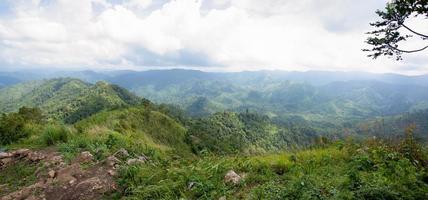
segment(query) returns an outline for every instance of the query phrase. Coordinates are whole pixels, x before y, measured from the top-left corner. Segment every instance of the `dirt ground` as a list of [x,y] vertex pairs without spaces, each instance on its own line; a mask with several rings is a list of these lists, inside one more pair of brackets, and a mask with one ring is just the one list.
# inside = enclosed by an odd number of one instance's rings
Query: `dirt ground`
[[34,184],[21,188],[0,198],[2,200],[13,200],[17,199],[22,200],[85,200],[99,199],[106,195],[115,191],[117,187],[113,177],[117,175],[116,168],[117,160],[112,156],[105,160],[97,163],[89,152],[83,152],[72,161],[68,163],[65,162],[63,157],[53,148],[40,151],[33,151],[26,149],[0,153],[0,170],[4,170],[18,162],[37,163],[39,167],[34,172],[37,178]]

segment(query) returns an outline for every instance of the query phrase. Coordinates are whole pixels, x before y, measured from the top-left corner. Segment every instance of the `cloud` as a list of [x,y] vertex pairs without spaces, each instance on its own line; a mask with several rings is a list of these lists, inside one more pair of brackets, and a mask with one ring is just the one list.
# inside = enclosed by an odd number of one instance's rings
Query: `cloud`
[[[0,12],[10,14],[0,16],[0,64],[7,66],[53,66],[65,68],[73,67],[122,69],[127,68],[140,69],[158,67],[179,67],[188,66],[204,68],[215,68],[232,71],[266,69],[301,70],[353,70],[379,72],[424,73],[428,66],[426,62],[413,62],[418,59],[412,58],[411,67],[406,67],[406,63],[385,59],[372,61],[360,50],[364,47],[365,33],[370,29],[368,23],[377,19],[373,11],[384,6],[386,0],[326,0],[321,2],[316,0],[269,0],[265,1],[253,0],[173,0],[169,1],[135,0],[31,0],[7,0],[7,6],[2,6]],[[421,56],[420,60],[426,60],[427,56]]]

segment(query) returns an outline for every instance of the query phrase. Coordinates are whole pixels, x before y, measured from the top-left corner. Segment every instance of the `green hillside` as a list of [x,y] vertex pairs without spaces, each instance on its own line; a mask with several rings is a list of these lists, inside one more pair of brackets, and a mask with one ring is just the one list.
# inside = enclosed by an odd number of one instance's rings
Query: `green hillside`
[[275,152],[283,150],[289,150],[304,147],[311,144],[317,139],[322,136],[322,133],[308,126],[291,125],[287,126],[283,126],[273,123],[267,116],[254,113],[243,113],[223,112],[214,114],[209,117],[194,120],[189,126],[188,135],[190,144],[195,153],[204,152],[213,152],[219,154],[246,153],[250,154],[252,153]]
[[[338,199],[426,199],[428,192],[428,155],[426,147],[415,138],[418,129],[426,126],[398,126],[398,117],[386,118],[385,123],[406,134],[389,141],[386,131],[395,135],[395,131],[378,129],[376,125],[367,126],[370,132],[361,133],[358,124],[347,123],[341,128],[333,124],[308,121],[301,117],[286,114],[281,117],[246,110],[242,112],[223,111],[212,114],[218,104],[211,103],[212,99],[203,97],[192,109],[201,113],[198,117],[187,116],[184,111],[173,105],[160,105],[136,97],[124,89],[104,82],[90,84],[74,79],[55,79],[27,84],[20,84],[2,90],[14,95],[3,95],[3,105],[12,105],[12,99],[16,98],[17,105],[27,105],[41,108],[12,108],[0,117],[0,177],[0,196],[32,194],[39,198],[52,195],[63,196],[62,192],[81,194],[97,194],[97,199]],[[283,92],[269,95],[276,102],[296,100],[297,104],[289,104],[288,108],[309,109],[311,99],[316,99],[322,106],[322,99],[314,87],[283,83],[268,90],[277,90],[282,88]],[[408,119],[417,119],[423,124],[426,111],[411,114]],[[17,152],[32,152],[24,156]],[[251,98],[260,98],[256,93]],[[17,156],[6,157],[9,153]],[[45,184],[41,188],[36,184]],[[207,107],[213,110],[203,110]],[[115,185],[110,187],[106,183]]]
[[23,106],[40,108],[47,116],[57,119],[61,119],[68,123],[71,123],[104,109],[119,107],[138,104],[140,99],[129,92],[115,85],[112,85],[105,82],[99,82],[93,85],[77,79],[65,78],[61,79],[55,79],[22,83],[9,87],[0,90],[0,112],[9,112],[16,111]]
[[[186,128],[174,119],[150,106],[139,106],[122,109],[118,109],[110,111],[104,111],[96,114],[75,124],[76,128],[80,134],[89,136],[95,139],[108,138],[110,134],[120,136],[119,138],[125,138],[129,144],[122,144],[123,146],[117,146],[117,148],[124,148],[131,152],[135,152],[135,153],[143,151],[145,153],[152,152],[161,153],[181,155],[190,154],[190,149],[185,142],[186,132]],[[115,149],[111,149],[108,151],[112,151]]]

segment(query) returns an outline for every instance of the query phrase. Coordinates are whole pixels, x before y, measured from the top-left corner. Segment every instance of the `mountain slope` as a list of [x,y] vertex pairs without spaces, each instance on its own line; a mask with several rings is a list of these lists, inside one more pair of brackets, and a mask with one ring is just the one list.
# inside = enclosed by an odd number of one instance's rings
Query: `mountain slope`
[[103,82],[99,82],[93,85],[76,79],[66,78],[61,79],[55,79],[23,83],[6,88],[0,90],[0,112],[11,112],[16,110],[23,106],[32,107],[38,107],[51,118],[62,119],[66,122],[71,123],[104,109],[138,104],[141,99],[120,87]]
[[91,135],[95,134],[95,138],[106,137],[111,133],[116,133],[130,138],[128,144],[124,144],[119,148],[125,148],[132,152],[143,152],[145,155],[151,152],[166,153],[170,153],[170,155],[181,155],[190,154],[190,149],[185,142],[186,128],[171,117],[149,106],[144,106],[143,105],[126,108],[100,112],[76,123],[75,127],[82,133]]

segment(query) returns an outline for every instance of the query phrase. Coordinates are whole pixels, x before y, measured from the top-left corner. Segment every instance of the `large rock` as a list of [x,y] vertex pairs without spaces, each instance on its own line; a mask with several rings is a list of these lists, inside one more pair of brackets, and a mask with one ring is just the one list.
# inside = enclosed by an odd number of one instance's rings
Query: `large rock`
[[224,178],[224,182],[227,183],[236,185],[239,184],[242,178],[237,173],[232,170],[228,171]]
[[31,151],[28,149],[21,149],[14,151],[15,157],[26,157]]
[[13,157],[14,155],[14,154],[6,152],[0,152],[0,159],[9,158]]

